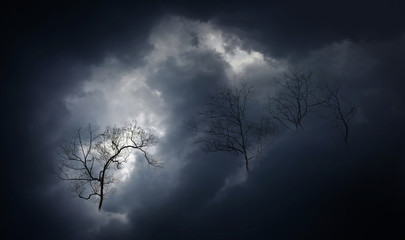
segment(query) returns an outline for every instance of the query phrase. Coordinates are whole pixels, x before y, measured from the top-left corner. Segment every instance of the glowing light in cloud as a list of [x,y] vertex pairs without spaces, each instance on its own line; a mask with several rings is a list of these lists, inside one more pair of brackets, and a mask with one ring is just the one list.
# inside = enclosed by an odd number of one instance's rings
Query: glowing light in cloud
[[[267,69],[269,65],[278,61],[269,58],[265,58],[263,54],[257,51],[243,49],[240,44],[241,40],[234,34],[222,31],[209,22],[200,22],[178,17],[169,17],[158,24],[152,31],[148,41],[154,48],[144,57],[146,64],[129,68],[124,66],[118,58],[112,57],[106,58],[103,64],[92,68],[92,75],[82,85],[80,90],[66,97],[65,104],[71,114],[70,125],[92,123],[97,124],[102,128],[108,125],[119,124],[132,120],[136,120],[140,126],[153,131],[159,138],[166,134],[167,128],[164,123],[166,118],[169,114],[166,108],[163,93],[148,84],[148,79],[167,64],[167,60],[174,61],[177,67],[190,66],[198,69],[197,63],[193,62],[193,56],[206,52],[213,53],[229,65],[225,70],[230,80],[238,75],[242,76],[251,66]],[[135,156],[131,156],[125,167],[120,171],[120,180],[125,181],[134,170]]]

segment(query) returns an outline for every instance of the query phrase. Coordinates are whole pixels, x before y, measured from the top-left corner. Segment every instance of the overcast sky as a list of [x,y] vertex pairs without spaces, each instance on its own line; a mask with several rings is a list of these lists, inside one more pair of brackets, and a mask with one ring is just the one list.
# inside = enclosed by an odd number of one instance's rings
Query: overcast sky
[[[190,3],[148,1],[141,3],[124,4],[102,2],[82,4],[34,3],[10,6],[2,17],[4,48],[2,100],[2,221],[7,239],[320,239],[367,238],[371,236],[384,239],[403,238],[405,219],[405,116],[404,71],[405,41],[404,16],[398,3],[394,1],[356,3],[339,1],[325,3],[296,1],[263,4],[205,1]],[[198,136],[185,127],[185,122],[198,115],[207,97],[223,86],[229,86],[238,81],[246,81],[253,86],[254,110],[261,110],[278,89],[274,80],[291,66],[313,72],[313,80],[343,80],[341,95],[358,108],[351,125],[350,145],[346,147],[336,129],[319,114],[307,120],[305,129],[297,133],[283,129],[265,144],[261,157],[253,162],[251,171],[247,174],[242,158],[226,153],[205,153],[196,142]],[[164,168],[152,168],[141,157],[129,162],[119,176],[121,180],[116,186],[116,192],[105,200],[102,211],[98,211],[96,202],[75,198],[66,183],[60,180],[51,172],[58,160],[57,147],[81,126],[90,123],[102,127],[122,123],[136,119],[139,125],[154,132],[158,137],[158,143],[152,152],[162,160]]]

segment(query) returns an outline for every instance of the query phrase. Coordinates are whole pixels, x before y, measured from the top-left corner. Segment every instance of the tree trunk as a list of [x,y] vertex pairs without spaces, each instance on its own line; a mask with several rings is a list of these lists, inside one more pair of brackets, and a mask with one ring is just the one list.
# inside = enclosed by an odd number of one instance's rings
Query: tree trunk
[[247,154],[246,156],[246,152],[244,156],[245,160],[245,165],[247,172],[249,172],[248,159]]
[[349,132],[348,123],[347,125],[346,121],[344,121],[345,133],[345,139],[344,140],[347,147],[348,144],[348,138]]
[[100,198],[99,203],[98,210],[101,211],[102,203],[103,203],[104,185],[104,177],[105,171],[102,172],[102,173],[100,185]]
[[103,201],[103,195],[101,192],[100,197],[98,209],[100,212],[101,210],[101,209]]

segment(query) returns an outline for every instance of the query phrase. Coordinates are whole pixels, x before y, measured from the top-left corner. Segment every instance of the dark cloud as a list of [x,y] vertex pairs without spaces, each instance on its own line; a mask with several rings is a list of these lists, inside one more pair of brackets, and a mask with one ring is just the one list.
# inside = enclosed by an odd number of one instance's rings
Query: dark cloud
[[[397,3],[388,1],[383,4],[338,2],[329,4],[287,1],[282,3],[199,3],[194,5],[177,2],[70,4],[30,4],[23,6],[12,5],[3,17],[5,46],[4,85],[2,89],[3,131],[1,152],[4,166],[2,170],[3,204],[2,222],[6,223],[5,237],[11,239],[39,238],[44,239],[243,239],[360,238],[369,237],[390,238],[401,236],[405,213],[404,156],[404,103],[402,71],[404,51],[403,16]],[[225,153],[203,153],[195,143],[195,135],[185,129],[183,123],[195,115],[207,95],[215,92],[218,87],[229,84],[230,72],[240,78],[249,80],[255,87],[257,102],[262,101],[274,92],[273,80],[288,64],[296,65],[313,71],[316,79],[344,78],[343,93],[359,107],[358,117],[354,120],[349,148],[341,144],[338,134],[330,125],[321,121],[309,122],[304,132],[296,134],[283,132],[267,145],[261,159],[247,176],[239,159]],[[137,159],[131,176],[117,187],[117,192],[105,201],[105,210],[100,213],[92,202],[73,198],[64,184],[57,181],[51,170],[55,161],[57,144],[70,136],[75,128],[90,121],[103,125],[142,115],[146,118],[143,123],[164,131],[155,152],[164,159],[165,169],[154,169]],[[236,48],[243,52],[235,56]]]
[[369,3],[346,1],[333,2],[313,1],[284,1],[279,3],[259,1],[248,4],[240,2],[226,2],[211,4],[204,3],[179,6],[172,6],[173,11],[192,18],[196,17],[205,20],[212,20],[222,25],[239,32],[241,37],[254,40],[245,42],[245,47],[259,49],[274,56],[280,56],[299,55],[309,50],[318,48],[327,43],[338,40],[351,39],[355,41],[367,41],[375,39],[381,40],[399,37],[403,32],[401,24],[403,17],[399,11],[399,3],[395,1]]

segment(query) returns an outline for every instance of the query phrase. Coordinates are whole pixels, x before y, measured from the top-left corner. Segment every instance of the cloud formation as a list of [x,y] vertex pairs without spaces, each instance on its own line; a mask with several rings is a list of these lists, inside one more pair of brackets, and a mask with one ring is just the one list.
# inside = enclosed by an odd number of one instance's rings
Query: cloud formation
[[[105,19],[99,24],[84,14],[74,21],[85,20],[81,29],[67,29],[74,41],[70,43],[57,34],[47,33],[40,42],[23,45],[28,60],[13,60],[22,68],[12,76],[21,81],[23,96],[11,94],[19,87],[12,84],[7,94],[17,105],[5,107],[21,126],[14,132],[7,130],[6,156],[14,159],[5,175],[6,221],[10,226],[6,234],[10,238],[40,237],[47,239],[184,239],[337,238],[376,236],[387,238],[400,234],[404,210],[404,144],[403,137],[404,101],[401,63],[405,49],[404,36],[395,23],[389,35],[379,25],[374,32],[359,23],[341,30],[337,19],[329,17],[325,20],[332,32],[325,31],[321,23],[304,17],[306,8],[294,8],[290,13],[282,4],[270,7],[246,6],[250,11],[243,11],[238,3],[225,10],[219,6],[212,8],[158,4],[157,10],[131,18],[134,13],[122,6],[111,8],[112,27]],[[254,87],[256,104],[264,106],[268,97],[277,91],[274,81],[291,64],[313,72],[315,79],[331,81],[335,78],[344,79],[342,93],[357,105],[359,112],[354,120],[350,147],[346,148],[335,131],[328,123],[317,118],[309,119],[305,131],[300,133],[282,132],[268,143],[251,173],[245,174],[242,160],[225,153],[203,153],[195,142],[197,136],[184,127],[184,122],[195,116],[209,94],[235,81],[248,80]],[[134,118],[142,126],[155,132],[160,142],[153,151],[164,163],[164,169],[149,168],[140,158],[127,164],[125,180],[117,184],[117,192],[105,201],[104,210],[99,213],[94,202],[73,198],[64,183],[58,182],[50,171],[57,158],[55,150],[62,140],[68,138],[80,126],[89,122],[103,126],[122,123]],[[32,29],[47,29],[52,25],[45,18]],[[105,12],[102,6],[96,8],[93,16],[100,20]],[[356,34],[357,30],[370,36],[371,40],[364,40]],[[43,58],[33,49],[49,49]],[[54,45],[46,46],[45,37],[53,37]],[[346,26],[355,17],[350,9]],[[19,148],[22,135],[26,146],[23,151]],[[85,32],[93,26],[106,26],[89,32]],[[29,68],[30,59],[36,59],[35,66]],[[62,21],[61,26],[76,26]],[[172,14],[161,14],[163,8]],[[140,9],[153,9],[148,4]],[[84,36],[79,42],[77,33]],[[95,39],[101,40],[92,46]]]

